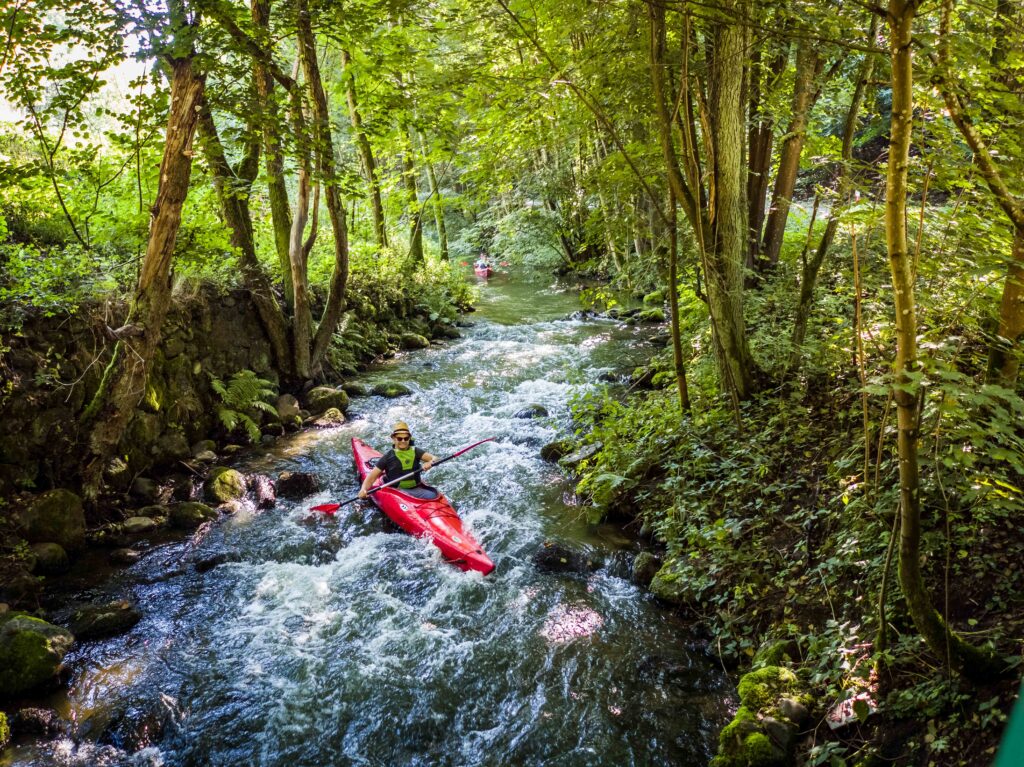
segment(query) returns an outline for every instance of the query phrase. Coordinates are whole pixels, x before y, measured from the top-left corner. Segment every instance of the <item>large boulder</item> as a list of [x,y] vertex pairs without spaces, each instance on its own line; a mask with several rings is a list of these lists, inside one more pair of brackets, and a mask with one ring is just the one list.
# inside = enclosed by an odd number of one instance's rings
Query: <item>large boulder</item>
[[344,390],[325,386],[312,388],[305,396],[308,411],[314,414],[320,414],[334,407],[343,413],[349,406],[349,396]]
[[533,403],[515,412],[513,416],[514,418],[525,419],[531,419],[547,417],[549,414],[547,409],[542,405]]
[[298,417],[300,410],[299,402],[292,394],[283,394],[277,398],[276,407],[279,418],[282,422],[286,422]]
[[205,485],[205,492],[208,499],[219,504],[244,497],[246,490],[246,481],[244,476],[236,470],[224,467],[214,467],[210,472]]
[[30,504],[22,509],[18,517],[23,536],[31,543],[57,543],[69,552],[77,551],[85,545],[85,518],[81,499],[71,491],[60,489],[54,489],[42,493]]
[[62,661],[74,641],[74,636],[65,629],[51,624],[43,620],[21,613],[0,614],[0,698],[17,696],[41,685],[54,678],[58,672]]

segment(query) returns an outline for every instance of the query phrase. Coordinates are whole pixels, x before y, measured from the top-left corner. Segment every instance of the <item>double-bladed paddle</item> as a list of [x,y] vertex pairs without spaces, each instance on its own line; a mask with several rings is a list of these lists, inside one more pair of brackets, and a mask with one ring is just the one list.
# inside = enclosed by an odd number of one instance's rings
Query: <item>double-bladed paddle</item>
[[[323,504],[311,507],[311,511],[316,511],[332,515],[344,506],[361,498],[357,495],[339,503],[335,503]],[[453,454],[433,462],[430,468],[433,468],[445,462],[460,456],[478,446],[487,442],[495,440],[492,438],[487,438],[471,445]],[[367,496],[371,495],[382,489],[395,485],[404,480],[411,478],[419,472],[414,470],[384,484],[378,486],[368,491]]]

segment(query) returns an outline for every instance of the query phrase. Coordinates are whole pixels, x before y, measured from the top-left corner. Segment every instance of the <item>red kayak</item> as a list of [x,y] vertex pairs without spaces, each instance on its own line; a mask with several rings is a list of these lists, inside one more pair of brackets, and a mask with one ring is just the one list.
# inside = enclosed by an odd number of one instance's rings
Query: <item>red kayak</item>
[[[494,570],[494,565],[473,537],[467,532],[451,503],[439,491],[437,498],[426,500],[407,495],[396,487],[388,487],[373,493],[370,497],[383,513],[407,533],[419,537],[428,537],[441,551],[445,558],[464,571],[478,571],[485,575]],[[382,454],[358,438],[352,438],[352,448],[356,469],[361,481],[373,469],[376,461]],[[373,487],[383,484],[382,476]]]
[[474,267],[474,271],[477,276],[483,278],[488,278],[492,275],[493,271],[489,266],[482,268],[478,267]]

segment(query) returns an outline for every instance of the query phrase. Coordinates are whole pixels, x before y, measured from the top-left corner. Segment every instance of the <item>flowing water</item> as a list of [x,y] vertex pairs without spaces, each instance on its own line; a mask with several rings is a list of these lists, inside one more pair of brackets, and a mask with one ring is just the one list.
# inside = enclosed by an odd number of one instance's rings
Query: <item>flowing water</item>
[[[568,401],[607,372],[627,371],[651,353],[643,332],[606,319],[568,318],[580,306],[574,292],[497,280],[481,288],[480,306],[460,340],[401,356],[363,376],[363,383],[399,381],[413,388],[413,395],[398,399],[354,397],[349,423],[336,429],[298,434],[243,465],[246,471],[304,470],[318,474],[326,490],[309,498],[227,518],[197,545],[180,541],[153,547],[140,562],[90,592],[92,598],[128,597],[139,605],[146,617],[127,635],[79,646],[67,657],[73,673],[69,692],[50,702],[75,722],[72,739],[11,750],[0,764],[279,765],[707,765],[730,696],[728,681],[705,654],[687,651],[685,627],[628,580],[628,562],[636,544],[612,526],[588,526],[567,482],[553,465],[540,461],[538,448],[570,430]],[[446,493],[497,566],[490,576],[462,572],[441,559],[434,546],[388,528],[372,506],[350,505],[333,520],[307,510],[313,504],[349,497],[358,489],[348,443],[356,435],[383,449],[392,421],[408,421],[420,446],[440,457],[487,436],[494,439],[426,476]],[[554,574],[536,569],[533,555],[551,539],[583,551],[598,565],[590,572]],[[220,551],[232,560],[201,574],[189,562]],[[549,419],[516,419],[515,413],[531,403],[545,406]]]

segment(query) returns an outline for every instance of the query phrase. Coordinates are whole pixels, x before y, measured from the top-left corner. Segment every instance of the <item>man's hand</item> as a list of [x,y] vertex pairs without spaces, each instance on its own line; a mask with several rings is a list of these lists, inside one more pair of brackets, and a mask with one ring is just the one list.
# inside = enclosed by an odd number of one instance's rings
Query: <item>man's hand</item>
[[433,465],[433,461],[427,461],[423,463],[422,462],[421,467],[423,471],[427,471],[431,469]]
[[361,488],[360,489],[358,493],[358,497],[361,499],[365,499],[369,496],[368,495],[367,491]]

